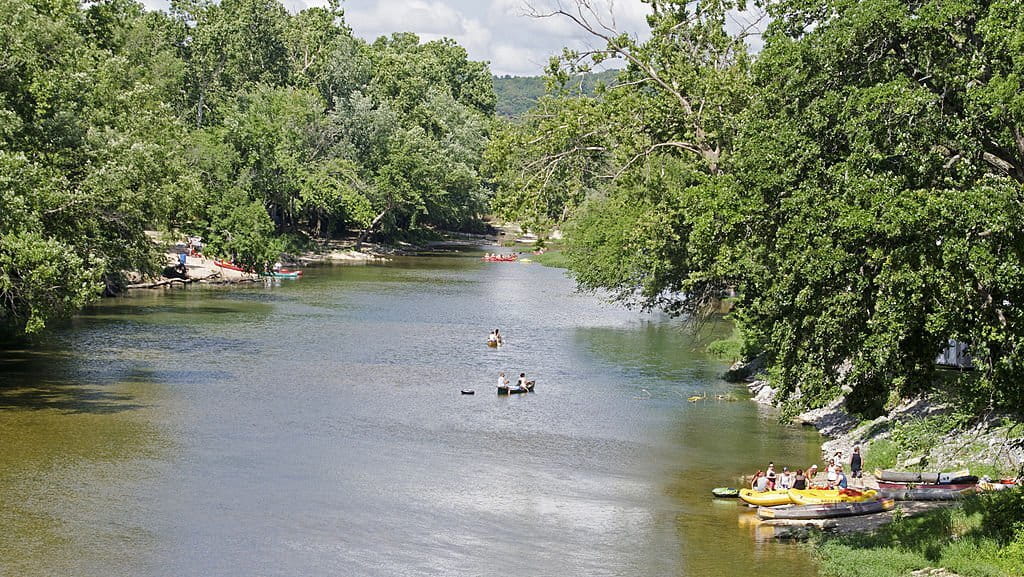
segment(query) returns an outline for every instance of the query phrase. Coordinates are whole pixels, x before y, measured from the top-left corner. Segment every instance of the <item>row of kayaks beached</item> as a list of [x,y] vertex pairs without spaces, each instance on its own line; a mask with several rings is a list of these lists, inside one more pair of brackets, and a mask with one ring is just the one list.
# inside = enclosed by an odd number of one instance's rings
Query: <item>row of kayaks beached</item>
[[979,481],[978,477],[970,475],[969,470],[964,470],[949,472],[919,472],[884,470],[875,470],[875,476],[880,481],[898,483],[929,484],[974,484]]
[[769,507],[758,507],[757,516],[762,519],[821,519],[843,517],[878,513],[891,510],[895,507],[895,501],[891,499],[874,499],[860,502],[845,502],[805,505],[773,508]]
[[794,504],[799,505],[816,505],[820,504],[869,501],[876,498],[878,492],[874,490],[839,489],[835,490],[819,489],[808,489],[802,490],[794,489],[759,492],[748,489],[741,489],[738,495],[740,499],[749,504],[759,506],[771,507]]

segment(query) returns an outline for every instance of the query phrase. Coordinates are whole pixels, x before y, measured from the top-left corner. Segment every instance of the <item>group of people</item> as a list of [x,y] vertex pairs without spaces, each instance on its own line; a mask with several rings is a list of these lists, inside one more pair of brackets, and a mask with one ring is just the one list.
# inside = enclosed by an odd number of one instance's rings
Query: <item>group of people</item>
[[857,479],[863,484],[862,475],[863,463],[860,447],[855,446],[850,461],[850,477],[848,478],[844,471],[842,451],[837,451],[825,467],[825,483],[815,485],[815,479],[818,474],[818,465],[814,464],[806,470],[801,469],[791,472],[788,467],[783,467],[781,473],[776,471],[774,463],[770,462],[766,470],[758,470],[751,481],[751,489],[759,492],[794,489],[802,490],[809,488],[842,489],[848,488],[850,484],[850,478]]
[[[503,338],[500,333],[500,330],[496,328],[488,335],[488,344],[495,345],[499,345],[503,344]],[[525,373],[520,373],[515,385],[518,390],[526,390],[532,382],[527,380]],[[498,379],[498,387],[509,387],[510,382],[506,377],[504,372],[500,372]]]
[[[520,373],[515,386],[520,390],[525,390],[531,382],[527,380],[524,373]],[[498,379],[498,387],[509,387],[510,381],[505,376],[505,372],[500,372]]]

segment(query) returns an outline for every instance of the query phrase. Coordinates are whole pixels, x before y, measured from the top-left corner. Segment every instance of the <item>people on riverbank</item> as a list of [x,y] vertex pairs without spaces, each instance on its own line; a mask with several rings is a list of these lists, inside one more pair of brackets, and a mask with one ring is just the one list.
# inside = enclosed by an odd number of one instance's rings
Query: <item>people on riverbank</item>
[[793,483],[792,488],[799,490],[805,490],[807,487],[807,479],[803,469],[797,469],[797,470],[793,478]]
[[769,490],[768,485],[768,480],[765,474],[762,470],[758,470],[752,480],[751,485],[751,490],[759,492],[764,492]]
[[837,473],[837,464],[835,459],[831,459],[826,467],[826,482],[829,489],[834,488],[838,478]]
[[767,479],[768,490],[775,490],[777,478],[777,474],[775,470],[774,463],[770,462],[765,473],[765,476]]
[[793,487],[794,478],[792,473],[789,470],[787,466],[784,466],[782,472],[778,477],[776,485],[778,489],[783,490],[787,490]]
[[841,489],[848,489],[848,480],[845,474],[844,474],[842,466],[837,466],[837,475],[836,488]]

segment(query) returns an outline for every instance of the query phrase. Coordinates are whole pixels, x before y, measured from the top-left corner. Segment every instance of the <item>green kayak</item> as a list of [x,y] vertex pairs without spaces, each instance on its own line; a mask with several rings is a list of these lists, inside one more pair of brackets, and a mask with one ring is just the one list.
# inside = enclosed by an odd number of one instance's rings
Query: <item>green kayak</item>
[[738,497],[739,493],[739,489],[733,488],[720,487],[712,489],[713,496],[720,498],[734,498]]

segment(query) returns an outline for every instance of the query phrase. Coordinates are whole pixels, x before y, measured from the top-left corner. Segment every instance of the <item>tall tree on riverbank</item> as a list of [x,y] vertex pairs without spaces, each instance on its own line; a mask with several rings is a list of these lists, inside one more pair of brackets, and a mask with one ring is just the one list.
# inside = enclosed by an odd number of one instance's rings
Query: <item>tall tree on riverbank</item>
[[[536,119],[494,141],[498,205],[511,215],[523,207],[557,207],[540,213],[569,227],[570,264],[582,288],[609,289],[623,302],[691,316],[725,286],[740,289],[736,312],[747,351],[765,356],[774,382],[794,408],[824,404],[849,386],[848,405],[867,414],[877,412],[888,400],[925,389],[934,381],[935,356],[950,337],[971,344],[979,371],[974,398],[986,406],[1019,406],[1022,396],[1021,274],[1024,270],[1022,94],[1024,21],[1011,2],[786,1],[764,3],[773,18],[753,67],[729,24],[730,10],[746,4],[726,2],[652,2],[652,40],[640,45],[597,24],[587,2],[551,14],[571,19],[607,43],[598,58],[613,54],[630,62],[619,87],[582,106],[573,98],[540,105]],[[541,187],[529,167],[553,167],[573,157],[597,177],[581,196],[578,173],[551,171]],[[582,110],[570,124],[549,111]],[[575,127],[601,127],[576,131],[592,142],[567,137]]]
[[42,330],[48,319],[72,313],[104,290],[113,291],[124,284],[126,271],[154,272],[163,266],[161,253],[143,232],[150,228],[205,236],[210,250],[259,270],[278,259],[286,235],[295,241],[361,230],[391,236],[416,227],[472,227],[485,207],[486,195],[478,171],[495,104],[487,64],[470,61],[467,52],[450,40],[422,43],[413,35],[398,35],[369,44],[352,36],[338,2],[290,15],[277,0],[173,0],[171,13],[147,12],[132,0],[102,0],[81,6],[74,1],[4,0],[0,10],[0,84],[0,330],[17,334]]

